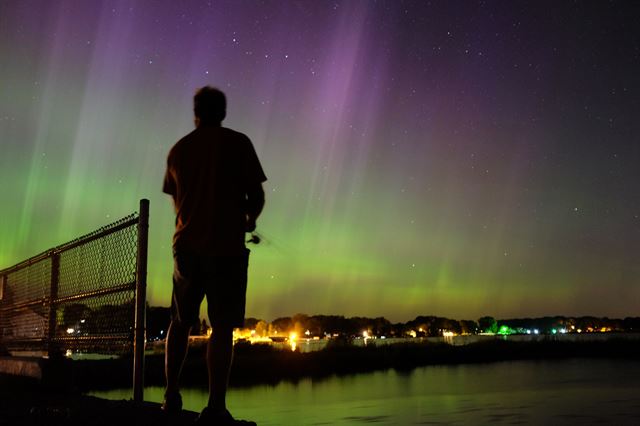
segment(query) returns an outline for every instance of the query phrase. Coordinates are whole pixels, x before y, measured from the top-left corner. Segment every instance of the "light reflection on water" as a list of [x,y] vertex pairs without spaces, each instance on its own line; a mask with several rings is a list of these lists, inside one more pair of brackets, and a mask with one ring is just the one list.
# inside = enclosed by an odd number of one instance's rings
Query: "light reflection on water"
[[[640,425],[640,362],[613,360],[581,360],[558,361],[524,361],[471,365],[422,367],[407,373],[399,373],[393,370],[318,380],[305,379],[296,384],[283,382],[275,386],[258,386],[241,389],[231,389],[228,397],[230,409],[237,417],[257,421],[259,425],[354,425],[368,423],[387,425],[446,424],[537,424],[572,425],[597,424]],[[199,411],[206,404],[207,396],[206,391],[197,389],[184,389],[183,394],[185,409]],[[91,395],[115,399],[130,398],[130,389],[105,392],[96,392]],[[155,387],[145,389],[145,399],[158,402],[162,401],[163,389]]]

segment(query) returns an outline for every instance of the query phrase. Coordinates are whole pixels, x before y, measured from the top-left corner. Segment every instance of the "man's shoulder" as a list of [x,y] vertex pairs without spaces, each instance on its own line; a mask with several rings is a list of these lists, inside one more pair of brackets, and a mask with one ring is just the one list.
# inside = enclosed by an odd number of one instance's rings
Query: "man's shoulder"
[[185,146],[189,144],[189,142],[196,138],[195,132],[197,132],[194,130],[181,138],[173,145],[169,152],[169,157],[175,156],[176,155],[182,150],[186,147]]
[[225,127],[220,127],[216,128],[197,128],[177,141],[170,150],[168,155],[170,159],[179,156],[190,155],[193,150],[198,150],[196,147],[213,143],[222,144],[220,145],[230,147],[234,146],[236,147],[240,146],[245,147],[252,146],[252,143],[248,136],[241,132]]
[[211,142],[212,139],[231,141],[237,141],[250,142],[249,137],[244,133],[225,127],[207,127],[203,128],[197,128],[180,139],[174,146],[174,147],[182,148],[192,142],[196,143],[200,141],[205,142]]
[[241,132],[225,127],[221,127],[220,129],[222,133],[222,136],[226,139],[231,139],[244,142],[250,142],[250,141],[249,137],[245,134]]

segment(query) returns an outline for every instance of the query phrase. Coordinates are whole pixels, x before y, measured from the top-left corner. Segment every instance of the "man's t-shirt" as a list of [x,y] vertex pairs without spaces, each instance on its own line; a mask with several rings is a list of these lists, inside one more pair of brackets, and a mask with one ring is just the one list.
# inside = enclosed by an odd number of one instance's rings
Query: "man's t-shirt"
[[245,253],[246,200],[248,188],[267,181],[250,139],[243,134],[223,127],[210,127],[200,126],[175,144],[169,153],[163,187],[163,192],[173,196],[176,212],[176,228],[173,240],[174,250],[217,255],[233,255]]

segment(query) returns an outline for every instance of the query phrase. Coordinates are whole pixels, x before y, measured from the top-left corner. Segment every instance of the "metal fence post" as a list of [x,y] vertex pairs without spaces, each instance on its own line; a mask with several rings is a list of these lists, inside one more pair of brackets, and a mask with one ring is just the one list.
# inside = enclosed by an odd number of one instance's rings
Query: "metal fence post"
[[58,296],[60,261],[60,253],[51,250],[50,254],[51,258],[50,291],[48,307],[49,308],[48,329],[48,335],[46,336],[47,342],[47,353],[50,358],[54,356],[58,355],[58,349],[54,343],[56,334],[57,318],[57,310],[56,301]]
[[140,210],[138,226],[138,244],[136,276],[136,289],[134,353],[133,402],[140,403],[144,401],[144,361],[145,339],[145,324],[147,273],[147,266],[149,211],[149,200],[143,198],[140,202]]

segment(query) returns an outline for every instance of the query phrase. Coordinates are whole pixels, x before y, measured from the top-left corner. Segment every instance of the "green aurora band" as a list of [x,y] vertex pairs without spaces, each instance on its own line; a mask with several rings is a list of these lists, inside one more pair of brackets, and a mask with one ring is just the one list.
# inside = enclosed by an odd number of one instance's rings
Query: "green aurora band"
[[[434,11],[421,2],[343,3],[301,2],[299,9],[256,7],[249,10],[232,1],[211,9],[197,2],[188,5],[104,2],[85,4],[7,1],[0,4],[0,145],[0,203],[0,267],[5,267],[134,212],[141,198],[151,199],[148,294],[151,305],[169,305],[171,291],[173,211],[170,199],[160,192],[166,156],[173,143],[192,129],[191,97],[196,87],[211,83],[225,90],[230,101],[226,125],[250,135],[268,176],[266,209],[257,226],[264,242],[252,247],[247,315],[268,319],[296,313],[382,316],[401,322],[422,314],[475,319],[483,315],[510,317],[553,315],[637,316],[640,303],[640,188],[637,108],[640,91],[638,59],[630,65],[625,62],[639,29],[626,26],[630,39],[605,55],[613,41],[592,30],[577,44],[572,34],[583,27],[579,15],[562,29],[544,18],[536,24],[552,32],[556,52],[534,37],[533,23],[514,28],[510,22],[541,10],[506,10],[478,11],[480,22],[444,3]],[[612,28],[623,18],[598,10],[601,28]],[[560,65],[587,59],[599,66],[597,71]],[[571,16],[568,6],[557,13]],[[591,41],[601,47],[593,54]]]

